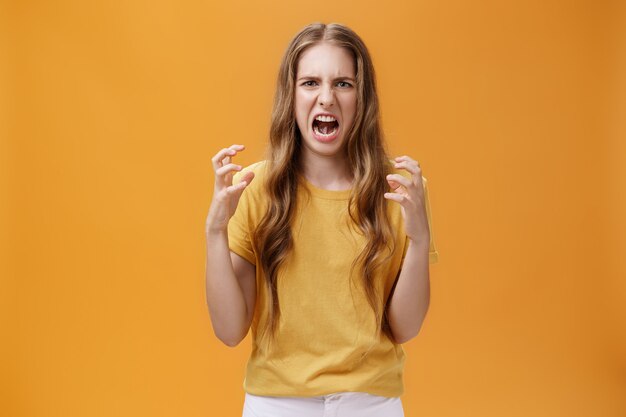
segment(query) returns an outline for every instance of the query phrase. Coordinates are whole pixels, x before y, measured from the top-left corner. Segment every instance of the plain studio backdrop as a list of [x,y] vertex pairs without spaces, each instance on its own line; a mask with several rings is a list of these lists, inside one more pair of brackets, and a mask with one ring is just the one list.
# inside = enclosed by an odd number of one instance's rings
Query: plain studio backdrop
[[406,416],[553,417],[557,416],[626,416],[626,242],[626,7],[623,1],[570,0],[490,1],[321,1],[315,2],[33,1],[4,0],[0,8],[0,286],[0,415],[15,417],[237,416],[242,412],[244,368],[250,351],[250,335],[236,348],[227,347],[214,336],[206,303],[204,223],[213,192],[212,156],[221,148],[238,142],[247,145],[237,162],[245,165],[261,158],[267,139],[274,88],[280,59],[292,35],[314,21],[344,23],[361,35],[371,51],[377,73],[383,125],[393,157],[406,154],[419,161],[428,182],[439,262],[431,266],[431,305],[420,335],[403,346],[407,353],[404,402]]

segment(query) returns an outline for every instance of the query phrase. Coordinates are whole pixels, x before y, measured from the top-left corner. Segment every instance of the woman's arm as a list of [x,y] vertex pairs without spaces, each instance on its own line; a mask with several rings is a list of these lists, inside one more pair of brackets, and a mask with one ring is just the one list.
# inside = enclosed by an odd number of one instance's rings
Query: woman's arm
[[[231,158],[244,149],[244,145],[235,144],[221,150],[211,159],[215,175],[214,193],[206,220],[205,231],[207,246],[206,269],[206,295],[211,319],[215,335],[228,346],[236,346],[247,334],[253,314],[256,295],[255,266],[231,251],[229,247],[229,226],[234,215],[242,211],[237,209],[244,191],[254,178],[254,172],[239,173],[242,167],[231,162]],[[241,176],[241,180],[233,186],[232,182],[235,176]]]
[[252,320],[256,295],[256,270],[255,266],[229,249],[227,231],[221,232],[207,232],[206,294],[211,320],[215,335],[226,345],[233,347],[239,344],[246,336]]
[[390,295],[391,299],[388,304],[388,311],[389,323],[396,343],[405,343],[418,334],[426,315],[429,306],[430,298],[429,259],[429,237],[425,235],[425,238],[415,242],[411,240],[393,293]]
[[[404,343],[416,336],[421,328],[429,306],[430,298],[429,263],[430,247],[432,243],[430,229],[430,211],[426,178],[421,175],[421,169],[418,162],[405,155],[395,158],[395,168],[404,169],[400,174],[388,174],[387,179],[394,192],[385,193],[385,198],[398,202],[402,206],[405,230],[408,241],[407,250],[391,299],[388,303],[388,313],[390,327],[397,343]],[[410,178],[406,176],[405,171],[410,173]],[[433,253],[436,253],[433,246]]]

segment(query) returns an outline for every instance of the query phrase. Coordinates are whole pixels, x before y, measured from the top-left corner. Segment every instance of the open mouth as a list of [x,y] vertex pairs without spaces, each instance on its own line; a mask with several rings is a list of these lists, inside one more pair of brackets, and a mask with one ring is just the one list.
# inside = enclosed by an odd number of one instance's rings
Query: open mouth
[[313,120],[313,129],[317,134],[325,136],[330,136],[334,134],[338,129],[339,125],[338,121],[324,122],[317,120]]

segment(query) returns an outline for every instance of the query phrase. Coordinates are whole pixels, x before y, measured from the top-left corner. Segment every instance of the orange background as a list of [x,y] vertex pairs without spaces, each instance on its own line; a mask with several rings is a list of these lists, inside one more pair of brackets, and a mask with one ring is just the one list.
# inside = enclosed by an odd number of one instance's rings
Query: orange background
[[277,67],[289,40],[304,25],[316,21],[345,23],[361,35],[372,53],[378,77],[384,127],[393,156],[407,154],[419,161],[428,181],[440,262],[431,266],[431,306],[420,335],[408,343],[403,404],[407,416],[626,416],[626,266],[622,261],[626,248],[626,6],[620,1],[579,0],[400,2],[349,1],[271,2],[53,1],[11,1],[2,2],[0,60],[1,279],[0,414],[7,416],[241,416],[243,375],[250,348],[250,335],[236,349],[225,346],[213,335],[205,295],[205,256],[204,223],[212,195],[213,175],[210,158],[222,147],[241,142],[248,148],[237,160],[244,165],[260,158],[265,147]]

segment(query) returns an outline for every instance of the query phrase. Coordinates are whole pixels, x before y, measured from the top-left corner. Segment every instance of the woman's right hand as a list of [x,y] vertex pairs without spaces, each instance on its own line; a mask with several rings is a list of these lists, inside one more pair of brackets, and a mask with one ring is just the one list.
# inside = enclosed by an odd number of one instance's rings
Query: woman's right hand
[[228,222],[235,212],[241,195],[244,190],[254,177],[254,172],[250,171],[246,172],[239,183],[235,185],[231,184],[234,171],[239,171],[243,168],[239,165],[231,163],[231,158],[246,147],[242,145],[235,144],[221,150],[212,158],[212,164],[215,174],[215,179],[213,197],[206,221],[205,230],[206,233],[223,232],[227,230]]

